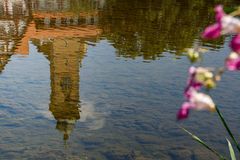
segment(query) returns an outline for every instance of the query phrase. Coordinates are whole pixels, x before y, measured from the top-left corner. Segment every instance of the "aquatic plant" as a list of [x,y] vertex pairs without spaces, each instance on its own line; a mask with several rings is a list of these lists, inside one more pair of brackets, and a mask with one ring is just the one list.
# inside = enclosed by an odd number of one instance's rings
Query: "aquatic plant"
[[[189,69],[189,73],[186,87],[184,91],[184,96],[186,100],[182,105],[179,110],[177,114],[177,119],[182,120],[188,118],[190,110],[207,110],[212,112],[216,111],[222,123],[230,137],[234,145],[240,154],[240,147],[219,109],[210,96],[209,93],[211,89],[216,87],[217,83],[221,78],[221,77],[225,70],[232,71],[236,71],[240,70],[240,20],[235,16],[240,14],[240,8],[233,12],[229,14],[225,13],[222,5],[219,5],[214,8],[215,14],[215,23],[205,28],[201,36],[204,39],[210,40],[214,40],[218,38],[223,35],[234,35],[229,45],[232,51],[225,59],[225,66],[217,68],[209,68],[198,66],[196,67],[192,65]],[[193,63],[201,60],[201,55],[204,51],[198,47],[193,48],[195,49],[188,49],[187,54],[189,60]],[[195,140],[211,151],[221,159],[226,159],[225,157],[209,146],[203,141],[195,135],[190,132],[184,128],[181,128],[185,131]],[[233,146],[232,146],[230,141],[227,139],[231,159],[234,160],[236,159]],[[206,93],[203,92],[204,89]]]

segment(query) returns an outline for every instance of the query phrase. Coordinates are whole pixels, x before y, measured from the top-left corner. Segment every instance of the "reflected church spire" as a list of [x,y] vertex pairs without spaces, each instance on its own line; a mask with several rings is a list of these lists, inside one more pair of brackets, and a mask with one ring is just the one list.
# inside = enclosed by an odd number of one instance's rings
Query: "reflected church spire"
[[57,121],[56,128],[61,131],[64,135],[64,140],[67,140],[74,127],[76,121],[80,118],[79,107],[79,83],[80,79],[79,72],[80,67],[81,55],[85,53],[85,47],[84,43],[79,43],[79,39],[59,39],[55,38],[52,43],[52,51],[48,58],[50,62],[51,94],[50,99],[51,101],[49,105],[49,109],[52,113],[54,117]]
[[[79,90],[80,76],[79,77],[80,69],[80,64],[86,52],[87,46],[84,40],[95,41],[101,31],[95,24],[97,23],[96,13],[94,10],[83,12],[75,11],[75,6],[83,3],[83,1],[72,1],[64,0],[59,3],[56,1],[42,1],[32,0],[32,8],[33,20],[32,25],[29,25],[28,30],[25,35],[26,40],[22,40],[21,46],[26,46],[27,43],[30,39],[34,45],[36,45],[39,51],[45,54],[50,63],[50,68],[51,90],[49,109],[56,120],[56,129],[63,133],[63,140],[67,140],[73,130],[76,123],[80,118],[80,102],[79,104],[80,96]],[[29,50],[21,47],[21,50]]]

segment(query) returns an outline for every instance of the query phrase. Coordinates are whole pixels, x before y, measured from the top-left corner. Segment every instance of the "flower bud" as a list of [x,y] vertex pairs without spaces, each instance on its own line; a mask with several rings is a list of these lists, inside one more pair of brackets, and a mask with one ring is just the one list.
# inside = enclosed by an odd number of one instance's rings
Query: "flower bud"
[[200,55],[199,52],[198,52],[193,49],[189,49],[187,53],[188,58],[192,63],[196,62],[200,59]]
[[215,18],[217,22],[220,22],[223,16],[225,16],[225,11],[224,13],[223,6],[222,5],[218,5],[214,8],[215,14],[216,12]]
[[239,55],[240,53],[240,34],[236,35],[236,36],[232,38],[232,40],[230,44],[230,46],[234,52],[238,53]]
[[212,25],[211,25],[206,28],[202,34],[202,38],[209,39],[215,39],[221,36],[221,25],[220,23],[216,23]]
[[225,65],[227,69],[231,71],[240,70],[240,57],[237,53],[233,52],[232,52],[225,61]]

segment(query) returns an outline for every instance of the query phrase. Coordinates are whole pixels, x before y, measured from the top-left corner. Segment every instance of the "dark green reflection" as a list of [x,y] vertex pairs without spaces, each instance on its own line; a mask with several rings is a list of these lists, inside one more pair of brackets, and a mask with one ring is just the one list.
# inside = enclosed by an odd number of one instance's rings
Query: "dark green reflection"
[[[213,7],[217,4],[217,1],[211,0],[202,0],[198,1],[186,0],[181,1],[171,0],[166,1],[164,0],[155,0],[151,1],[147,0],[116,0],[112,1],[107,1],[105,6],[101,13],[100,23],[103,30],[104,35],[107,39],[112,41],[113,45],[117,50],[117,55],[120,56],[134,58],[141,55],[145,59],[155,59],[160,56],[164,52],[169,52],[177,54],[181,54],[185,48],[192,47],[194,43],[201,40],[199,36],[200,32],[213,20]],[[222,44],[224,40],[219,40],[216,44]],[[231,1],[220,1],[226,4]]]
[[[221,3],[228,7],[236,0],[225,0],[221,1],[213,0],[185,0],[181,1],[171,0],[166,1],[162,0],[130,0],[111,0],[107,1],[103,0],[63,0],[59,1],[35,0],[23,0],[21,1],[0,1],[0,29],[1,33],[0,52],[15,52],[18,45],[18,41],[23,38],[29,23],[33,20],[37,29],[51,29],[71,26],[75,27],[89,25],[98,25],[102,30],[102,36],[108,39],[117,50],[117,56],[129,57],[134,58],[140,56],[146,59],[153,60],[161,56],[163,52],[172,53],[179,55],[187,48],[191,47],[196,43],[203,43],[199,36],[200,32],[212,21],[214,21],[213,8],[216,4]],[[223,38],[216,42],[210,42],[212,48],[217,47],[223,43]],[[236,1],[236,5],[240,3]],[[208,41],[205,45],[209,45]],[[5,4],[7,2],[10,4]]]

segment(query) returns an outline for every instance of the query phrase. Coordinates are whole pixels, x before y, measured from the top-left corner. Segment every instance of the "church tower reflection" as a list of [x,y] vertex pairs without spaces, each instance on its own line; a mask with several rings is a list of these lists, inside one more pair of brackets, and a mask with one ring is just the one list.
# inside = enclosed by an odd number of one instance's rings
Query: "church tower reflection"
[[66,141],[74,128],[76,121],[80,119],[80,95],[79,91],[80,75],[80,65],[86,51],[87,45],[85,41],[95,42],[103,31],[98,26],[98,9],[103,7],[105,0],[91,0],[87,1],[83,0],[56,0],[52,1],[44,0],[0,0],[0,72],[3,70],[12,54],[29,55],[29,41],[36,46],[38,50],[44,54],[50,63],[51,94],[50,97],[49,109],[56,120],[56,129],[63,133],[63,139]]
[[86,50],[86,44],[80,43],[78,39],[54,39],[52,45],[52,54],[49,55],[50,66],[51,90],[50,102],[49,109],[57,121],[56,128],[61,131],[64,135],[64,140],[67,140],[70,134],[74,127],[75,122],[80,118],[79,107],[79,84],[80,78],[79,74],[80,64],[82,57]]
[[75,124],[80,118],[81,107],[80,104],[80,68],[81,62],[85,55],[87,50],[87,45],[84,38],[63,38],[45,39],[32,39],[32,43],[37,46],[38,50],[44,54],[50,63],[50,69],[51,91],[50,98],[49,109],[56,120],[56,129],[63,133],[63,139],[67,141],[69,137],[75,126]]
[[37,46],[38,50],[44,54],[50,63],[51,92],[50,97],[49,109],[56,120],[56,129],[63,133],[63,139],[67,140],[74,128],[76,121],[80,119],[80,94],[79,90],[80,78],[80,65],[83,58],[86,52],[87,46],[84,42],[82,38],[56,38],[52,39],[41,39],[43,40],[36,39],[32,39],[32,43]]

